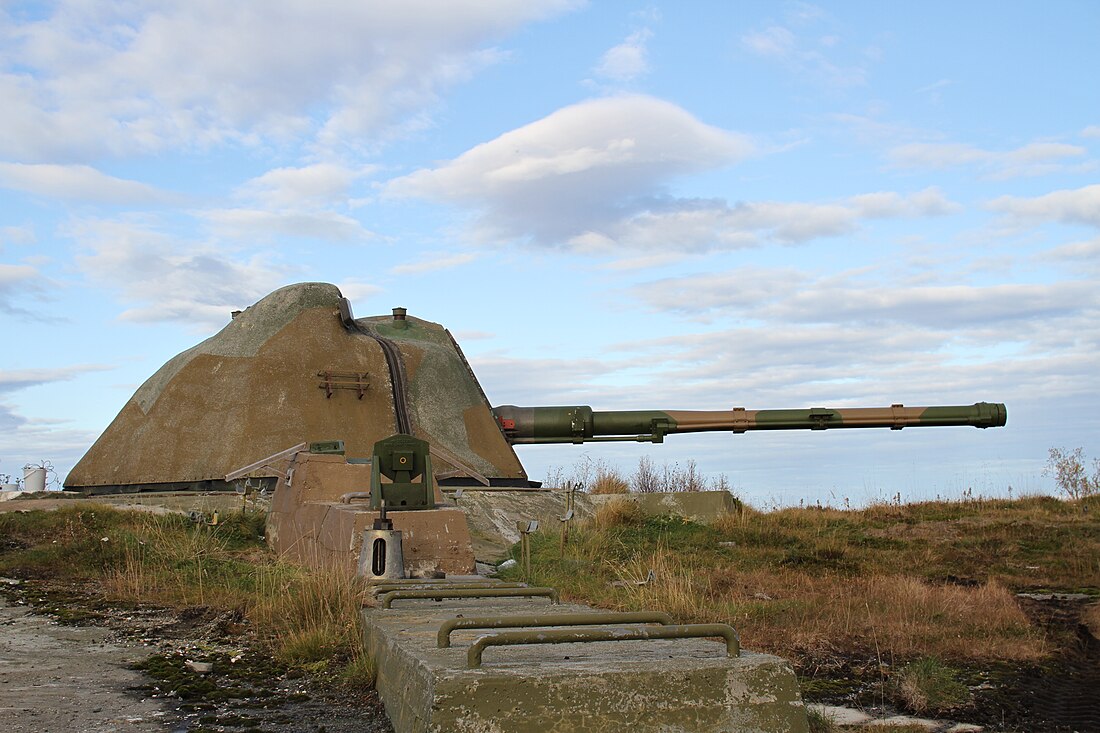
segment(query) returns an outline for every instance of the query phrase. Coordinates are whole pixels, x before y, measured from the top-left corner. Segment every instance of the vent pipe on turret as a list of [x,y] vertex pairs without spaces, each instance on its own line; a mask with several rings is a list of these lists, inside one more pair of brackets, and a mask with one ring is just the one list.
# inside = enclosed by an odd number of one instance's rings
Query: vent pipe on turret
[[407,309],[402,307],[396,307],[392,309],[393,319],[393,326],[396,328],[403,329],[409,327],[406,319]]

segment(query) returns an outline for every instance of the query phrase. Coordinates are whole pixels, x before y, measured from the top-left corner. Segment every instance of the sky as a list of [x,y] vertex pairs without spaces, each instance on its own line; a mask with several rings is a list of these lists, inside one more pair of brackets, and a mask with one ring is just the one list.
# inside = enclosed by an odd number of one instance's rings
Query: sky
[[362,317],[401,306],[454,332],[493,404],[586,404],[598,409],[713,409],[1007,403],[1008,427],[684,435],[656,445],[523,446],[518,450],[531,478],[602,461],[630,474],[641,456],[726,477],[735,492],[761,506],[1054,493],[1044,469],[1049,447],[1081,448],[1100,458],[1100,83],[1100,4],[1093,2],[581,2],[577,0],[172,2],[66,0],[50,3],[0,2],[0,475],[48,459],[62,478],[143,381],[171,357],[221,329],[238,310],[286,283],[335,282]]

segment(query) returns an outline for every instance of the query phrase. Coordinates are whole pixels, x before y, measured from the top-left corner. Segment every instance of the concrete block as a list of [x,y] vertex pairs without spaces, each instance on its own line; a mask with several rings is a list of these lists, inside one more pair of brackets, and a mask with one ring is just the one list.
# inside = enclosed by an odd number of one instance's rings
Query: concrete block
[[466,649],[483,631],[455,632],[450,649],[436,648],[436,633],[441,622],[458,615],[483,616],[556,612],[577,613],[592,609],[576,605],[552,606],[538,599],[487,603],[474,601],[403,601],[398,609],[365,609],[366,645],[378,669],[377,687],[397,733],[505,733],[597,731],[604,733],[712,733],[731,732],[804,733],[809,729],[795,675],[787,662],[777,657],[747,652],[736,658],[726,658],[724,644],[705,639],[495,647],[486,651],[482,668],[466,669]]

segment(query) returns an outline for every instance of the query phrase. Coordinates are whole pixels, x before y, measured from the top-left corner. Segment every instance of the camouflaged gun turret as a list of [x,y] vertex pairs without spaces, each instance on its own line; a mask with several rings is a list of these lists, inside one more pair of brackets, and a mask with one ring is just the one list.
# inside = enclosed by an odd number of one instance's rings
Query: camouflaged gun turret
[[444,326],[408,315],[402,307],[390,315],[355,318],[350,303],[333,284],[304,282],[277,290],[234,317],[219,333],[170,360],[143,384],[66,479],[66,487],[93,492],[232,488],[226,476],[259,461],[251,475],[274,485],[275,469],[266,478],[264,459],[299,445],[335,439],[344,440],[348,457],[370,457],[375,443],[397,432],[428,441],[434,480],[441,485],[529,486],[529,481],[513,445],[622,440],[662,442],[666,435],[686,432],[855,428],[966,425],[993,427],[1006,424],[1005,405],[980,402],[970,406],[706,411],[595,411],[588,407],[492,407],[456,341]]
[[761,430],[819,430],[845,428],[887,428],[896,430],[914,426],[971,426],[982,428],[1005,426],[1007,417],[1005,404],[980,402],[967,406],[906,407],[898,403],[885,408],[829,408],[750,410],[738,407],[728,411],[596,411],[587,406],[549,407],[520,407],[509,405],[494,407],[493,412],[510,444],[581,443],[599,441],[632,441],[661,443],[667,434],[721,431],[736,433]]

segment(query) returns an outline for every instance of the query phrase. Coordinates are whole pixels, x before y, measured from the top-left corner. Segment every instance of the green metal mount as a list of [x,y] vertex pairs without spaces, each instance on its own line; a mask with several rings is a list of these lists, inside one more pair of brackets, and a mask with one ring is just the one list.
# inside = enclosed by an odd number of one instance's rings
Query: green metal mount
[[371,477],[370,508],[381,511],[384,502],[386,510],[409,510],[430,509],[434,507],[433,474],[428,442],[408,435],[398,434],[378,442],[374,445],[371,463]]
[[332,440],[330,441],[323,441],[313,442],[309,444],[309,452],[313,454],[328,454],[345,455],[345,449],[344,440]]

